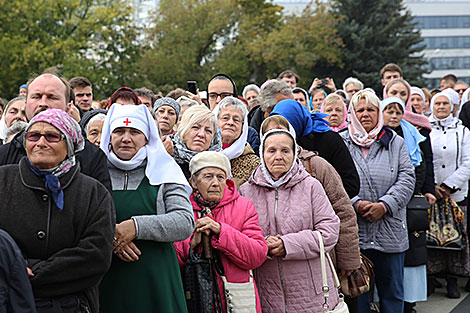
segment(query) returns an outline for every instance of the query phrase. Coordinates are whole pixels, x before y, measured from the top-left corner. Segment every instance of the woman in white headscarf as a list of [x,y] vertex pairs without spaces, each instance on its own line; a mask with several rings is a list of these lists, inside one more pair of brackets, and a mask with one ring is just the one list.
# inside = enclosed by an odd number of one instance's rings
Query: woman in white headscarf
[[13,125],[18,122],[22,122],[26,123],[27,122],[25,113],[25,109],[26,101],[25,97],[16,97],[9,101],[5,108],[1,119],[0,120],[0,143],[7,143],[8,132],[9,128]]
[[221,130],[222,138],[222,153],[230,159],[232,174],[232,179],[236,184],[237,188],[246,182],[256,168],[260,163],[260,159],[255,153],[250,145],[247,141],[248,135],[248,127],[247,110],[245,104],[240,100],[234,97],[226,97],[214,108],[213,112],[217,119],[218,124]]
[[101,148],[107,156],[116,210],[116,228],[113,247],[114,257],[110,270],[101,284],[100,291],[101,312],[186,312],[186,307],[178,264],[172,242],[187,239],[194,229],[194,219],[189,199],[190,187],[179,166],[166,152],[151,114],[144,105],[127,105],[113,104],[105,120],[102,131]]
[[[434,112],[430,118],[432,129],[430,136],[432,145],[436,196],[438,200],[448,197],[452,198],[460,207],[467,217],[467,210],[468,181],[470,177],[470,130],[464,126],[460,120],[452,115],[453,107],[452,100],[449,94],[442,92],[434,95],[430,102]],[[470,277],[470,253],[468,239],[465,239],[465,248],[461,251],[445,251],[429,249],[428,266],[428,274],[433,275],[442,275],[446,277],[447,283],[447,297],[452,298],[460,298],[460,292],[457,283],[457,276]],[[467,238],[467,228],[464,222],[463,236]],[[465,288],[470,291],[470,279]],[[431,292],[434,290],[431,285]]]

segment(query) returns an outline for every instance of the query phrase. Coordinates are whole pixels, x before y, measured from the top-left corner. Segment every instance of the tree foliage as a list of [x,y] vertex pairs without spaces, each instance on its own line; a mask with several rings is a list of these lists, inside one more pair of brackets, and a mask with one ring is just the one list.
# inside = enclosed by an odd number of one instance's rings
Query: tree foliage
[[303,81],[309,83],[315,66],[320,63],[324,65],[341,65],[340,54],[341,42],[336,34],[335,25],[337,21],[326,8],[318,3],[315,8],[307,7],[301,16],[285,16],[280,6],[265,0],[207,0],[203,1],[185,0],[161,1],[155,27],[151,34],[154,48],[147,51],[141,63],[141,71],[146,79],[158,86],[165,84],[185,86],[185,80],[197,79],[202,89],[212,75],[221,72],[231,75],[240,87],[249,82],[263,83],[268,77],[275,77],[282,71],[288,68],[293,69],[309,78]]
[[137,31],[131,23],[132,11],[125,0],[11,0],[0,2],[0,76],[1,74],[0,87],[3,96],[11,97],[17,93],[19,85],[25,83],[32,73],[39,73],[50,67],[57,67],[67,78],[78,75],[88,77],[94,84],[95,93],[103,95],[107,94],[120,85],[128,83],[135,77],[131,66],[139,55],[140,48],[135,41]]
[[404,78],[414,84],[420,84],[423,71],[422,65],[426,63],[419,53],[424,48],[418,44],[422,41],[419,31],[414,29],[415,25],[412,21],[412,17],[408,11],[404,9],[402,1],[376,0],[336,0],[334,6],[334,13],[340,20],[337,26],[338,33],[344,44],[342,56],[344,67],[339,71],[334,68],[327,68],[323,70],[342,80],[349,76],[354,76],[360,79],[365,85],[374,88],[377,92],[382,90],[379,74],[379,70],[387,63],[397,63],[403,70]]

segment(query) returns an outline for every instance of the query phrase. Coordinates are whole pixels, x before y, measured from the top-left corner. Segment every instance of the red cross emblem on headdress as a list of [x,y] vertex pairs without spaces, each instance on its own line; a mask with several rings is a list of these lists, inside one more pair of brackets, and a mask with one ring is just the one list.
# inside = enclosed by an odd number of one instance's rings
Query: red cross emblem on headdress
[[127,127],[129,123],[130,125],[131,121],[127,120],[129,119],[127,117],[125,121],[122,122],[126,124]]

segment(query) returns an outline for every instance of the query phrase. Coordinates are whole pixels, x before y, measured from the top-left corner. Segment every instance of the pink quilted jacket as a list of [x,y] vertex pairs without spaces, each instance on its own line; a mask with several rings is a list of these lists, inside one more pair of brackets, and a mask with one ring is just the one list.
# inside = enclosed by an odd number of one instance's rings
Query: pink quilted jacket
[[[260,165],[246,183],[239,188],[240,193],[253,201],[258,212],[261,227],[265,236],[280,234],[285,246],[286,256],[282,258],[270,258],[259,268],[254,272],[260,295],[263,313],[280,312],[298,313],[322,312],[322,305],[324,301],[322,290],[322,279],[319,252],[318,240],[313,231],[317,230],[321,232],[323,237],[326,251],[330,251],[336,244],[339,232],[339,221],[330,204],[320,183],[308,174],[298,160],[293,169],[288,175],[288,180],[276,190],[272,188],[264,177]],[[331,310],[338,303],[338,294],[332,279],[331,271],[327,265],[328,283],[330,290],[330,297],[328,303]]]
[[[266,258],[268,248],[258,221],[258,215],[252,202],[239,194],[233,181],[229,179],[226,186],[223,197],[220,203],[212,210],[213,218],[221,224],[221,233],[217,236],[212,237],[212,246],[219,251],[226,277],[228,282],[249,282],[249,271],[262,265]],[[192,236],[184,241],[176,242],[174,244],[179,264],[183,268],[188,256]],[[193,208],[196,221],[199,217],[200,208],[192,196],[190,198]],[[218,281],[225,312],[225,300],[223,296],[223,282],[219,277]],[[258,293],[257,296],[257,313],[261,313],[261,308]]]

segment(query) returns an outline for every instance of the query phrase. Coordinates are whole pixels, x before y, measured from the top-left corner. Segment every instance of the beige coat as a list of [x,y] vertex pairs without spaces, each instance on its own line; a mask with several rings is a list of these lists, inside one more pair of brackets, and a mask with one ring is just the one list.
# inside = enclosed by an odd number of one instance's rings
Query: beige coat
[[334,259],[336,256],[336,266],[338,271],[343,270],[354,270],[359,268],[360,264],[360,258],[358,228],[356,214],[348,196],[343,186],[340,176],[331,164],[314,152],[300,148],[299,158],[307,171],[321,183],[330,202],[336,214],[340,220],[340,231],[338,241],[331,255]]

